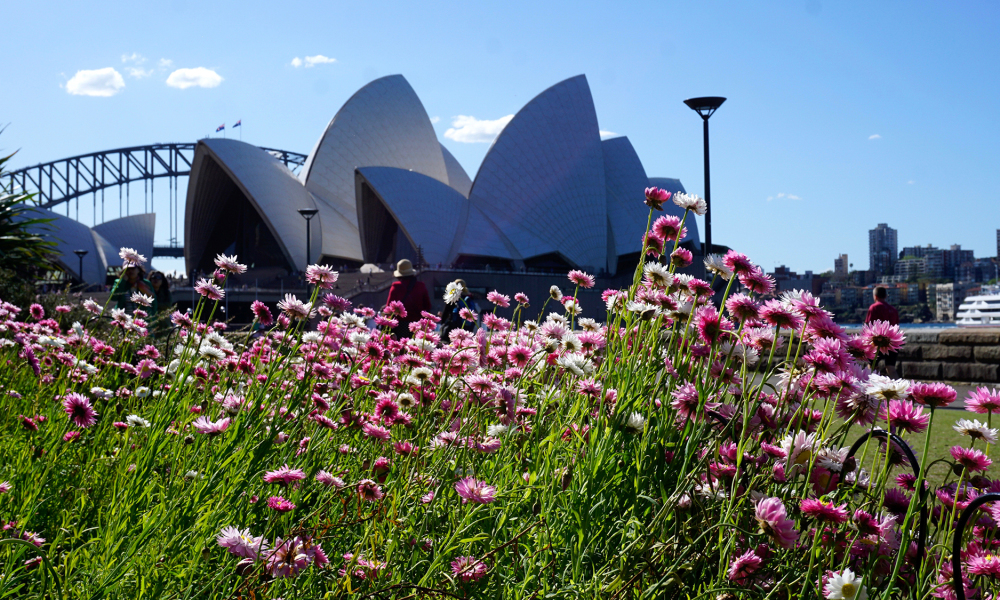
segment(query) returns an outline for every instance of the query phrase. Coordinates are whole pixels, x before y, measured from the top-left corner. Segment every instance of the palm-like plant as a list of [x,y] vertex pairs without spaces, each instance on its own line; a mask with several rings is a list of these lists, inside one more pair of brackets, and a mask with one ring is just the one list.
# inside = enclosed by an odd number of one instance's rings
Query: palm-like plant
[[[58,268],[54,260],[56,243],[36,234],[32,230],[50,223],[53,219],[32,217],[32,204],[33,194],[15,191],[4,185],[0,190],[0,270],[12,271],[17,277],[28,277],[39,270]],[[5,178],[4,166],[14,154],[0,158],[0,182]]]

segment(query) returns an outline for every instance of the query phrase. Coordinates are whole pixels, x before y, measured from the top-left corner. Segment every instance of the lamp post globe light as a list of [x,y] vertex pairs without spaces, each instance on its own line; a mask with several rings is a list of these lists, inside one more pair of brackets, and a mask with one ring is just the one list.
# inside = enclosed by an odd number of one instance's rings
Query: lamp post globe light
[[720,106],[725,102],[726,98],[722,97],[699,97],[684,100],[685,104],[700,115],[703,120],[704,156],[705,199],[707,206],[705,217],[705,240],[706,248],[702,251],[706,256],[712,252],[711,217],[712,205],[710,193],[709,143],[709,119]]
[[307,268],[311,262],[311,238],[310,221],[318,212],[318,210],[313,208],[303,208],[297,210],[306,220],[306,231],[307,235],[306,240],[306,259],[307,257],[306,266]]
[[82,284],[86,284],[85,279],[83,273],[83,262],[84,256],[88,254],[89,250],[78,249],[73,252],[78,256],[79,260],[79,269],[78,273]]

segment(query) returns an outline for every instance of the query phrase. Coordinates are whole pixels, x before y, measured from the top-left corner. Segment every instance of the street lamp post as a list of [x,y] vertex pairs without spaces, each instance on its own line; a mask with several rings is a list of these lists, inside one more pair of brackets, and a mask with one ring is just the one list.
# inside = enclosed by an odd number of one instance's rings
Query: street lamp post
[[78,256],[79,260],[79,269],[78,273],[81,279],[81,283],[86,283],[83,274],[83,262],[84,256],[88,254],[88,250],[78,249],[73,252]]
[[706,249],[702,250],[705,255],[712,253],[711,218],[712,205],[710,193],[709,139],[709,127],[708,122],[713,113],[725,102],[726,98],[722,97],[700,97],[684,100],[685,104],[700,115],[703,120],[704,154],[705,199],[707,206],[705,217],[705,239]]
[[318,213],[318,209],[308,208],[298,209],[298,211],[306,220],[307,228],[306,226],[307,238],[307,262],[306,266],[308,267],[311,262],[311,237],[310,222],[313,217]]

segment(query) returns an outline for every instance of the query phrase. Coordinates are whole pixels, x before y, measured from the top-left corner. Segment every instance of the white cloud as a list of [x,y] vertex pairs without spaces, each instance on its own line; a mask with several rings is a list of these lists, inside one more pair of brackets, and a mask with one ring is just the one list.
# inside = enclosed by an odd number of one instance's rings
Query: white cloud
[[120,57],[123,63],[133,62],[137,65],[143,64],[147,59],[141,55],[134,52],[130,55],[125,54]]
[[881,139],[881,136],[878,134],[874,134],[868,137],[869,140],[874,140]]
[[153,74],[153,69],[145,70],[139,67],[127,67],[126,70],[128,75],[133,78],[140,78],[147,77]]
[[916,182],[913,180],[908,180],[907,183],[908,185],[912,185]]
[[121,74],[112,67],[93,70],[80,70],[67,82],[65,88],[69,94],[102,97],[109,97],[115,95],[126,86]]
[[335,63],[337,59],[324,56],[325,55],[316,55],[312,56],[306,56],[303,60],[298,57],[294,57],[291,62],[292,67],[298,68],[303,66],[309,68],[319,64],[328,64]]
[[802,198],[794,194],[787,194],[782,192],[777,194],[774,196],[769,196],[766,200],[770,202],[776,199],[800,200]]
[[514,116],[511,114],[495,120],[481,120],[471,116],[459,115],[452,118],[452,127],[446,130],[444,136],[457,142],[470,143],[491,143]]
[[166,82],[168,86],[180,89],[186,89],[190,87],[195,87],[212,88],[218,86],[224,79],[214,71],[203,67],[195,68],[183,68],[173,71],[167,78]]
[[165,69],[168,68],[172,67],[173,63],[173,61],[169,59],[161,58],[158,62],[158,66]]
[[604,139],[611,137],[617,136],[618,134],[612,131],[600,130],[599,133],[601,138]]
[[430,122],[433,124],[435,124],[439,122],[440,121],[440,117],[439,116],[435,116],[430,118]]

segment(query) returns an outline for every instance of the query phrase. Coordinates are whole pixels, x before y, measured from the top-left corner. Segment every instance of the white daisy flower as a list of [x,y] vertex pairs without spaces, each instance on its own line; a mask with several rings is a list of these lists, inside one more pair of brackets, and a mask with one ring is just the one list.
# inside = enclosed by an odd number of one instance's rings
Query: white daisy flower
[[997,443],[998,429],[989,429],[986,424],[981,423],[977,420],[960,419],[953,425],[954,430],[961,434],[966,435],[977,440],[983,440],[988,444],[993,444]]
[[640,414],[634,411],[628,418],[625,424],[627,430],[633,433],[642,433],[645,423],[645,418]]
[[824,595],[829,600],[866,600],[867,596],[866,588],[862,584],[863,578],[857,576],[852,572],[850,568],[845,568],[842,573],[835,573],[829,580],[824,588]]

